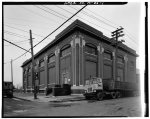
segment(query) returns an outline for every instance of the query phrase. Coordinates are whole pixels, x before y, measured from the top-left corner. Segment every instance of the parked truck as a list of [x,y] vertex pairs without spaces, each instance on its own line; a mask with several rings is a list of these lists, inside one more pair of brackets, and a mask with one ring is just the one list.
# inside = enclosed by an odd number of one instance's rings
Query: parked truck
[[95,77],[91,77],[91,79],[90,80],[86,80],[85,89],[85,91],[83,95],[84,95],[86,99],[89,99],[94,97],[98,99],[99,100],[104,100],[102,99],[106,96],[111,96],[113,99],[118,98],[119,98],[124,95],[124,96],[127,95],[139,95],[139,89],[137,84],[135,83],[127,82],[115,81],[112,79],[104,79]]
[[3,97],[6,96],[10,98],[14,97],[13,96],[13,83],[11,82],[3,82],[3,90],[2,94],[3,92]]

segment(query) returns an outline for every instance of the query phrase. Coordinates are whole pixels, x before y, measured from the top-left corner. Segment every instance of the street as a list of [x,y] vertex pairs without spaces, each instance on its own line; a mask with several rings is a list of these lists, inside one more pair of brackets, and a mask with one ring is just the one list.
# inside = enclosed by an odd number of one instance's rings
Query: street
[[139,99],[141,99],[138,97],[124,97],[126,98],[114,99],[106,99],[102,101],[92,100],[71,101],[61,102],[42,102],[28,101],[15,98],[9,99],[11,98],[4,98],[4,104],[3,109],[4,117],[52,117],[57,116],[55,117],[79,116],[86,116],[90,117],[99,116],[113,116],[111,117],[118,116],[138,117],[142,116],[141,115],[141,104]]

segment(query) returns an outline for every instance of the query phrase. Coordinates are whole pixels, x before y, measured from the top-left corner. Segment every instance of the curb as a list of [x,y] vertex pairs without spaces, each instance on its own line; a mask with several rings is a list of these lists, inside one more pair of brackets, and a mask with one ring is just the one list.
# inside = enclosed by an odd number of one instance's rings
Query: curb
[[18,97],[13,96],[13,98],[14,98],[26,101],[31,101],[31,100]]
[[75,98],[66,99],[54,100],[48,101],[51,102],[61,102],[74,101],[78,101],[85,100],[84,96],[83,98],[78,99],[80,98],[75,99]]
[[[74,101],[78,101],[85,100],[85,98],[83,97],[75,97],[75,98],[61,99],[59,99],[59,98],[47,101],[48,102],[61,102]],[[14,95],[13,99],[14,98],[26,101],[35,101],[37,100],[24,99],[26,98],[16,97]],[[46,101],[39,100],[39,102],[44,102]]]

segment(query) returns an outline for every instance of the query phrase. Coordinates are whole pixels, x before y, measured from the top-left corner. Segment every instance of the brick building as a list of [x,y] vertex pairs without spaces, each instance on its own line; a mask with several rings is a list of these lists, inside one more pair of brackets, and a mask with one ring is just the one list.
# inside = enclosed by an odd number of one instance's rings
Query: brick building
[[[112,78],[114,79],[115,75],[115,47],[111,44],[116,42],[115,41],[103,35],[103,33],[84,23],[78,20],[76,20],[69,26],[59,34],[55,38],[55,39],[42,49],[35,55],[35,70],[39,75],[39,79],[38,84],[41,91],[46,89],[46,87],[50,87],[54,84],[71,84],[71,90],[75,93],[84,89],[85,81],[91,77]],[[118,48],[117,63],[117,80],[128,82],[136,82],[136,59],[137,55],[135,51],[123,44],[120,44]],[[28,91],[33,89],[33,84],[31,70],[31,62],[32,62],[31,58],[26,61],[22,64],[23,72],[23,86],[24,90]]]

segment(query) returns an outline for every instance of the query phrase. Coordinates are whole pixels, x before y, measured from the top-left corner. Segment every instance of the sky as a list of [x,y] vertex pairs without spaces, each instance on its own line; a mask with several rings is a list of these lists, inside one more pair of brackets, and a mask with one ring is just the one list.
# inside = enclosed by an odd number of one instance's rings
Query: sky
[[[3,10],[4,29],[3,30],[4,35],[4,39],[14,43],[26,49],[30,49],[29,37],[29,30],[32,30],[33,44],[34,45],[36,44],[53,31],[81,8],[84,6],[82,5],[4,5]],[[129,2],[125,5],[89,5],[78,14],[70,20],[58,30],[34,48],[34,55],[39,51],[45,46],[53,40],[54,40],[55,36],[65,29],[69,25],[74,21],[78,19],[93,27],[102,32],[105,36],[111,37],[111,33],[121,26],[124,28],[124,34],[126,35],[118,40],[124,39],[127,46],[135,50],[138,55],[140,50],[139,46],[140,36],[141,32],[145,32],[140,30],[140,23],[145,22],[141,20],[142,13],[141,11],[142,7],[141,6],[145,3],[137,2]],[[21,66],[23,62],[31,57],[31,54],[27,53],[21,57],[17,59],[16,58],[26,52],[25,51],[4,41],[4,48],[3,50],[4,54],[3,59],[4,57],[4,81],[11,81],[11,66],[10,61],[13,60],[13,78],[15,86],[22,86],[22,70]],[[138,59],[137,57],[137,68],[139,68]]]

